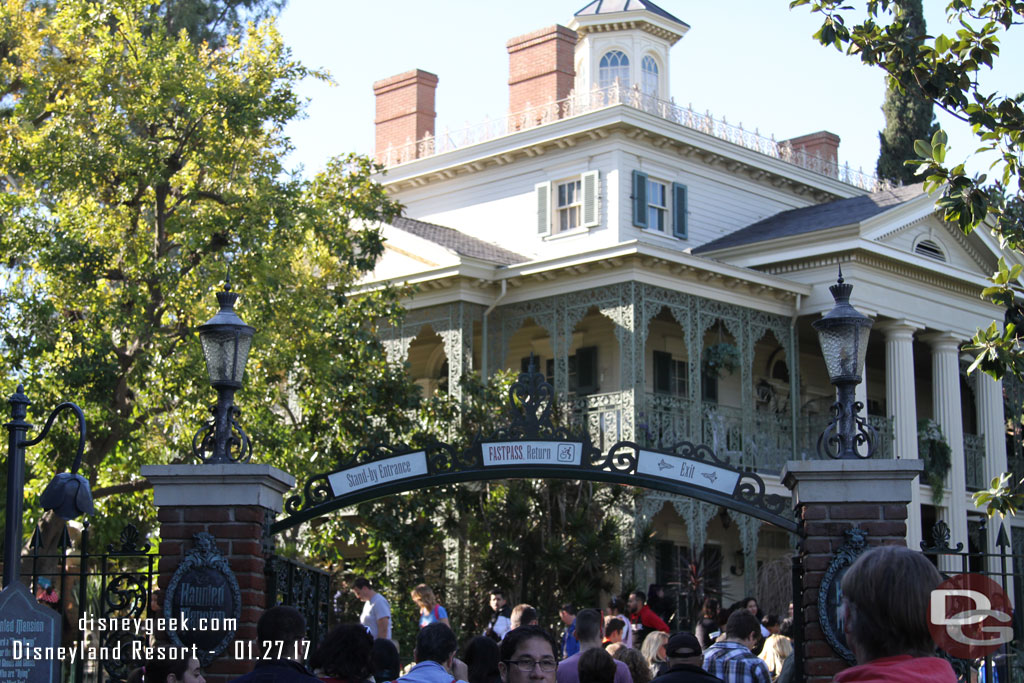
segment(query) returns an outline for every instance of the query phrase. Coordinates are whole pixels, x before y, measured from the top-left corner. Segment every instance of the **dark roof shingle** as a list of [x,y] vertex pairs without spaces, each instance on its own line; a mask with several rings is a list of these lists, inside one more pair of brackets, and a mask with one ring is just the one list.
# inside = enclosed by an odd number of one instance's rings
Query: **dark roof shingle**
[[648,0],[595,0],[576,12],[574,16],[598,15],[622,12],[646,10],[673,22],[689,28],[689,25]]
[[398,217],[390,223],[394,227],[432,242],[451,250],[460,255],[503,265],[508,265],[525,262],[532,259],[496,245],[462,233],[454,229],[406,217]]
[[695,248],[692,253],[701,253],[819,231],[860,222],[920,196],[923,192],[921,183],[877,192],[867,195],[837,200],[818,205],[785,211],[766,218]]

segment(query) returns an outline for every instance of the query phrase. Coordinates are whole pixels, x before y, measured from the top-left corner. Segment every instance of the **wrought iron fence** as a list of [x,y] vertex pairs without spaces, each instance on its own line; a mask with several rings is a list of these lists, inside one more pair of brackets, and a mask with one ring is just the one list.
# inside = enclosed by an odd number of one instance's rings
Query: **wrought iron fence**
[[153,597],[159,555],[142,538],[136,526],[129,524],[122,529],[118,543],[109,544],[104,553],[90,552],[90,525],[86,518],[80,528],[63,526],[56,544],[56,552],[45,552],[46,543],[38,526],[32,537],[28,553],[21,557],[21,577],[39,602],[52,608],[62,616],[62,646],[74,646],[79,649],[79,655],[63,662],[63,679],[81,683],[88,681],[122,682],[134,668],[141,666],[142,648],[150,645],[151,634],[138,632],[134,629],[114,630],[97,627],[116,624],[115,618],[139,619],[159,616]]
[[[1020,608],[1024,603],[1024,535],[1019,536],[1015,528],[1012,545],[1004,524],[1000,523],[996,541],[996,552],[972,551],[969,545],[966,551],[961,541],[952,547],[950,527],[940,519],[932,529],[931,538],[921,543],[921,551],[934,562],[944,578],[963,573],[979,574],[988,577],[1001,586],[1016,607],[1013,618],[1014,639],[994,654],[974,661],[955,658],[939,651],[950,662],[960,681],[997,681],[1001,683],[1024,683],[1024,616]],[[978,532],[985,537],[983,525]],[[977,546],[986,547],[982,540]]]
[[268,560],[266,567],[267,581],[267,606],[288,605],[297,608],[305,618],[307,626],[307,638],[314,649],[328,633],[331,619],[333,594],[331,589],[332,577],[329,572],[305,564],[296,560],[272,555]]

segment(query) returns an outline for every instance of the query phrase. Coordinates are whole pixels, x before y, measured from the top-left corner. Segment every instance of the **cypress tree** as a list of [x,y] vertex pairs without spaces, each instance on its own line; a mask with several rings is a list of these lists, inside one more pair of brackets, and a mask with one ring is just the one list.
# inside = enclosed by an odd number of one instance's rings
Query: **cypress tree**
[[[886,121],[885,129],[879,133],[880,151],[875,174],[880,178],[903,184],[915,183],[915,167],[907,167],[904,162],[915,158],[914,141],[918,139],[930,139],[933,127],[933,104],[918,92],[909,88],[903,93],[891,82],[886,92],[883,108]],[[906,35],[911,41],[925,35],[926,29],[921,0],[897,0],[900,13],[900,20],[906,27]],[[907,47],[915,50],[916,43]]]

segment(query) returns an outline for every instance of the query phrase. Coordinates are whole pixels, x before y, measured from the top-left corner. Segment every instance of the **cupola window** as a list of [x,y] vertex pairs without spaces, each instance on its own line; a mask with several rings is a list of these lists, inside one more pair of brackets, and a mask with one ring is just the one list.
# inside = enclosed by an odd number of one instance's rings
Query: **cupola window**
[[642,61],[642,90],[644,95],[648,97],[654,98],[658,97],[658,80],[659,76],[658,65],[652,56],[645,56]]
[[611,87],[617,80],[620,88],[627,88],[630,84],[630,79],[629,60],[624,52],[617,50],[613,50],[604,54],[601,59],[599,65],[599,86],[603,89]]

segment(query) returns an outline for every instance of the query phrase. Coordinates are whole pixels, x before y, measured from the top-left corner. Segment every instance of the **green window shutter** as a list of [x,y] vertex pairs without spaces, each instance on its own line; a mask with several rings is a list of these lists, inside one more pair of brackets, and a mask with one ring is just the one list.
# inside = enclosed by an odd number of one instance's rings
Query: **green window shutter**
[[671,367],[672,357],[670,353],[659,351],[653,351],[653,360],[654,392],[667,394],[671,393]]
[[544,235],[550,233],[551,229],[551,184],[547,182],[536,184],[535,190],[537,205],[537,224],[538,234]]
[[685,239],[688,237],[687,224],[687,190],[686,186],[674,182],[672,187],[673,195],[673,214],[672,218],[673,226],[673,233],[677,238]]
[[599,206],[598,202],[599,186],[599,171],[590,171],[581,175],[582,199],[582,227],[587,228],[591,228],[599,225]]
[[635,170],[633,173],[633,191],[632,195],[633,203],[633,222],[636,227],[647,228],[647,182],[648,178],[647,174]]

